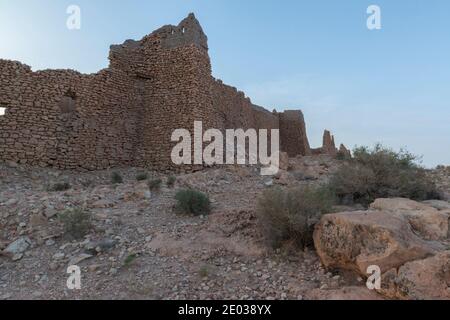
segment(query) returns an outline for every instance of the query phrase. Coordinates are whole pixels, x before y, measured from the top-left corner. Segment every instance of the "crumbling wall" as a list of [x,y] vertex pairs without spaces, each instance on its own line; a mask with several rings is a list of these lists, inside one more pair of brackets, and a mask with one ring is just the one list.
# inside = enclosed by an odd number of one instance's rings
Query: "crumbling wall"
[[[7,107],[6,114],[0,117],[0,161],[9,161],[39,166],[52,166],[65,169],[102,169],[121,166],[144,166],[159,170],[175,169],[170,157],[173,146],[177,143],[170,140],[174,129],[186,129],[193,133],[194,121],[202,121],[204,131],[210,128],[227,129],[280,129],[281,149],[293,156],[310,154],[302,112],[298,111],[289,111],[282,113],[270,112],[261,107],[252,104],[249,98],[235,88],[226,85],[212,77],[206,36],[196,18],[191,14],[177,26],[167,25],[146,36],[141,41],[127,40],[123,44],[111,46],[109,67],[95,74],[86,75],[70,70],[47,70],[33,73],[29,67],[17,62],[0,60],[0,107]],[[183,166],[183,170],[191,170],[196,166]]]
[[311,153],[309,142],[307,137],[306,128],[304,117],[302,112],[298,110],[289,110],[280,114],[280,133],[281,147],[282,151],[286,152],[289,156],[294,157],[298,155],[310,155]]
[[136,134],[135,128],[133,83],[128,81],[122,74],[106,70],[94,75],[85,75],[69,70],[51,70],[32,72],[29,67],[16,62],[0,60],[0,103],[7,108],[6,114],[0,118],[0,156],[2,160],[41,166],[52,166],[69,169],[76,168],[97,169],[112,166],[131,164],[132,157],[133,138]]

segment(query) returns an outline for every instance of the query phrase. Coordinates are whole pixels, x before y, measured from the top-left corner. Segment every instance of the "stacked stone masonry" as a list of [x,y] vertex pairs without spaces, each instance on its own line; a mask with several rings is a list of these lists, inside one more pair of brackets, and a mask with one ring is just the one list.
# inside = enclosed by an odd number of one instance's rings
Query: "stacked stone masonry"
[[[304,121],[301,111],[271,112],[255,105],[241,92],[212,77],[206,36],[194,15],[190,15],[177,26],[164,26],[139,41],[128,40],[121,45],[111,45],[109,67],[94,74],[83,74],[70,70],[49,70],[34,72],[27,66],[15,61],[0,60],[0,108],[6,110],[4,115],[0,115],[0,161],[66,169],[83,169],[92,170],[126,166],[140,166],[160,170],[176,170],[170,158],[172,148],[176,143],[170,141],[173,130],[183,128],[193,131],[194,121],[202,121],[204,130],[211,128],[228,129],[246,128],[265,129],[280,129],[281,149],[291,156],[311,154]],[[319,152],[335,152],[327,143]],[[193,169],[185,166],[183,170]]]

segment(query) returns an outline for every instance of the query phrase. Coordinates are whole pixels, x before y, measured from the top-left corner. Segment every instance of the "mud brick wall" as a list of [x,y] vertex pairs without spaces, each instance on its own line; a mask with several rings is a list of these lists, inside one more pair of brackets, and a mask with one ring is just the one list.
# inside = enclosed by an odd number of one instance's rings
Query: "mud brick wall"
[[0,104],[7,108],[4,116],[0,117],[0,152],[2,160],[41,166],[52,166],[71,169],[78,168],[95,169],[132,163],[133,142],[135,122],[133,117],[134,109],[134,85],[126,80],[120,72],[103,71],[94,75],[83,75],[73,71],[56,70],[52,71],[31,72],[29,68],[16,62],[0,60]]
[[[309,148],[302,113],[296,112],[274,113],[252,104],[249,98],[235,88],[226,85],[212,77],[206,36],[196,18],[191,14],[177,26],[167,25],[146,36],[140,41],[127,40],[123,44],[111,46],[109,67],[94,74],[86,75],[70,70],[49,70],[34,72],[27,66],[15,61],[0,60],[0,107],[6,107],[6,114],[0,117],[0,161],[7,161],[38,166],[52,166],[64,169],[85,169],[92,170],[123,166],[143,166],[159,170],[175,170],[170,158],[172,148],[176,143],[170,141],[173,130],[183,128],[193,132],[194,121],[203,121],[204,128],[233,129],[242,128],[269,129],[280,128],[281,147],[291,155],[308,154]],[[198,169],[187,166],[183,170]]]
[[286,152],[287,152],[289,156],[294,157],[298,155],[310,155],[311,151],[306,132],[306,128],[303,113],[298,110],[289,110],[280,114],[280,131],[281,149]]

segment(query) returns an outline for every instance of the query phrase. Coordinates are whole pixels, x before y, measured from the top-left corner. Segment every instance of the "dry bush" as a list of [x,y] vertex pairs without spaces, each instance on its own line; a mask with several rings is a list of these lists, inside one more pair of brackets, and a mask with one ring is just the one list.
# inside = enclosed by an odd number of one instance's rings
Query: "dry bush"
[[139,172],[136,176],[136,180],[139,181],[144,181],[148,179],[148,173],[142,172],[140,174]]
[[167,180],[167,185],[169,188],[173,188],[177,179],[175,176],[172,175],[168,177]]
[[177,202],[175,207],[175,211],[182,214],[190,214],[198,216],[201,215],[208,215],[211,211],[211,204],[208,196],[202,192],[190,189],[179,190],[175,196]]
[[123,183],[123,179],[120,173],[115,171],[111,175],[111,180],[112,184],[121,184]]
[[84,237],[88,233],[92,226],[91,223],[91,213],[87,210],[83,208],[78,207],[76,208],[66,210],[58,216],[63,225],[65,235],[71,238],[76,239],[80,239]]
[[49,186],[48,186],[47,190],[50,192],[57,192],[66,191],[70,189],[71,189],[71,187],[70,183],[66,182],[60,182],[53,184]]
[[439,197],[435,185],[427,175],[425,170],[417,163],[418,157],[404,150],[397,152],[378,144],[371,150],[366,147],[357,148],[353,151],[354,157],[346,162],[333,176],[330,181],[330,187],[336,194],[343,204],[359,203],[366,206],[378,198],[383,198],[402,197],[420,201]]
[[160,190],[162,184],[162,180],[160,179],[154,179],[150,181],[149,180],[148,185],[150,190],[152,191],[156,191]]
[[334,203],[334,196],[328,189],[321,187],[314,188],[310,187],[303,187],[285,190],[275,187],[265,191],[259,200],[257,206],[258,225],[269,245],[277,249],[287,242],[301,248],[309,247],[312,243],[312,237],[314,226],[323,214],[331,212],[332,206]]

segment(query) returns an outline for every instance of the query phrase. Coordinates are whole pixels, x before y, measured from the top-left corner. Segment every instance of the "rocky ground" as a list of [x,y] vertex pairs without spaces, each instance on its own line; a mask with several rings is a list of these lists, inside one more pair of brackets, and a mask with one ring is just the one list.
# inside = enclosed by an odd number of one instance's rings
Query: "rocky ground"
[[[0,256],[0,299],[317,299],[376,299],[381,297],[368,290],[360,277],[324,270],[315,251],[298,252],[285,250],[274,252],[267,248],[256,227],[255,207],[257,197],[272,184],[295,185],[323,183],[340,163],[326,156],[290,159],[290,172],[283,171],[275,178],[262,177],[255,168],[229,167],[179,175],[173,189],[163,185],[160,191],[150,192],[146,182],[137,182],[136,175],[143,170],[135,168],[118,170],[124,179],[123,184],[111,184],[111,171],[89,172],[83,173],[0,165],[0,250],[5,249]],[[209,194],[213,207],[212,214],[206,217],[185,216],[174,213],[174,195],[178,189],[192,187]],[[72,241],[66,237],[57,216],[66,209],[78,206],[86,206],[93,214],[93,228],[85,238],[79,241]],[[68,265],[80,265],[82,278],[81,290],[69,290],[66,285]],[[61,181],[68,182],[71,187],[68,191],[50,192],[48,186]],[[450,174],[439,173],[440,179],[450,182]],[[167,176],[150,173],[152,177],[160,177],[165,183]]]

